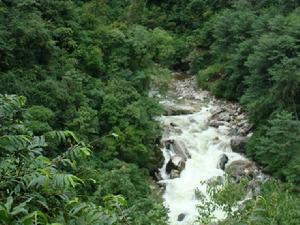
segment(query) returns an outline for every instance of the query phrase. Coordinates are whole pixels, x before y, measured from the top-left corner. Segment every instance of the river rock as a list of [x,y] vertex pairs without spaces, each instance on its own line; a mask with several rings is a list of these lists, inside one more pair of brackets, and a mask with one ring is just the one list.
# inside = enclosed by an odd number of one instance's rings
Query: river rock
[[170,135],[172,133],[178,134],[182,134],[182,131],[179,126],[174,123],[172,123],[168,125],[164,125],[164,129],[167,134]]
[[164,106],[165,112],[164,114],[168,116],[180,115],[184,115],[191,114],[196,112],[195,108],[191,106],[181,105],[166,105]]
[[236,160],[238,161],[234,161],[231,163],[226,167],[225,172],[227,173],[238,182],[243,177],[248,177],[252,178],[258,175],[258,169],[255,164],[256,163],[246,160]]
[[220,126],[225,126],[229,124],[229,123],[225,121],[211,120],[209,122],[209,126],[217,128]]
[[235,138],[231,139],[230,143],[231,145],[232,151],[240,153],[245,153],[245,148],[248,138],[246,137],[233,137]]
[[184,158],[185,158],[186,161],[186,159],[191,157],[186,147],[184,142],[182,141],[175,140],[174,143],[174,150],[175,154],[179,155]]
[[225,166],[227,163],[229,159],[228,158],[226,154],[222,154],[220,157],[217,168],[224,170],[225,170]]
[[225,110],[218,106],[213,108],[210,110],[210,111],[212,115],[211,118],[214,118],[219,114],[225,111]]
[[165,140],[164,143],[165,147],[170,151],[174,153],[174,154],[179,156],[185,161],[188,159],[186,158],[190,158],[190,155],[183,141],[178,140],[174,140],[170,139],[171,140]]
[[172,147],[174,140],[164,140],[163,142],[162,140],[163,144],[167,150],[172,151]]
[[182,221],[183,221],[186,216],[186,214],[182,213],[178,215],[177,221],[181,222]]
[[245,124],[244,122],[243,126],[242,124],[238,131],[238,135],[245,136],[246,136],[251,132],[253,128],[253,124],[250,124],[246,122]]
[[231,120],[231,117],[229,113],[228,112],[225,112],[218,114],[217,118],[213,118],[219,121],[223,121],[228,122]]
[[170,160],[168,162],[166,166],[166,171],[169,175],[172,171],[173,170],[178,170],[180,174],[180,172],[185,168],[185,159],[184,159],[178,155],[174,155],[176,156],[172,156]]

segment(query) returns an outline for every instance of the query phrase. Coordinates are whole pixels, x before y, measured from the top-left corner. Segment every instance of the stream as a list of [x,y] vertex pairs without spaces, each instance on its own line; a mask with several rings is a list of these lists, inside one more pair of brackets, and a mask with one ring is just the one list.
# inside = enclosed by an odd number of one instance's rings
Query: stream
[[[205,183],[215,179],[224,180],[225,168],[233,162],[249,162],[242,154],[232,151],[232,138],[244,138],[251,135],[251,126],[247,121],[246,116],[239,105],[215,99],[209,92],[198,89],[195,78],[191,77],[183,78],[177,74],[173,80],[169,91],[164,97],[160,96],[160,102],[164,107],[166,111],[165,115],[159,119],[163,127],[162,150],[164,157],[164,164],[160,171],[161,180],[159,182],[164,188],[163,198],[165,207],[169,210],[169,225],[190,225],[194,223],[198,215],[197,205],[201,203],[195,193],[200,191],[208,200],[207,188],[207,184]],[[217,220],[225,219],[226,213],[220,209],[216,209],[213,214]],[[246,168],[238,168],[242,170]]]

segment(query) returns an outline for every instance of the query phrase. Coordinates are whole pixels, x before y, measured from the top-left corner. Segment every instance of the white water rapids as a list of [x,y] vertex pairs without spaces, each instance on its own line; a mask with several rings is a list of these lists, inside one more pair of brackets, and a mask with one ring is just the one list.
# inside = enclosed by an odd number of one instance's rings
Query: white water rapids
[[[184,170],[180,173],[180,177],[171,179],[166,172],[166,165],[172,156],[172,152],[166,148],[162,148],[165,159],[164,166],[159,170],[163,179],[161,182],[166,183],[166,188],[163,197],[165,207],[169,209],[169,221],[170,225],[189,225],[193,224],[199,215],[197,208],[200,202],[196,199],[195,192],[196,189],[209,198],[206,192],[207,186],[203,181],[207,181],[212,178],[218,176],[224,176],[224,171],[218,168],[218,163],[221,155],[225,152],[229,159],[228,163],[241,159],[245,159],[242,155],[232,152],[230,145],[230,127],[226,126],[212,127],[208,125],[213,112],[219,107],[213,97],[206,95],[205,98],[201,97],[201,93],[193,88],[192,96],[199,94],[200,97],[196,98],[186,97],[188,95],[183,92],[185,88],[181,81],[176,81],[176,85],[182,86],[181,91],[175,93],[171,99],[162,101],[162,105],[171,105],[175,106],[179,104],[183,107],[194,107],[196,112],[187,115],[167,116],[163,116],[159,119],[165,129],[162,140],[175,140],[182,141],[185,145],[191,157],[187,159]],[[222,219],[227,216],[222,210],[218,209],[213,212],[216,219]],[[185,215],[182,221],[178,221],[180,213]]]

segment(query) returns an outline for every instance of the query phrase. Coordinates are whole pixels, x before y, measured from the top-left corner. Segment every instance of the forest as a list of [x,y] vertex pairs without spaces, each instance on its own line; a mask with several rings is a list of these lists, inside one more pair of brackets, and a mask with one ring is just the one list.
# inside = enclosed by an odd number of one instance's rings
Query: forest
[[[0,224],[9,225],[33,224],[52,225],[168,225],[167,209],[163,208],[162,199],[150,187],[154,173],[162,166],[163,157],[159,147],[162,130],[156,118],[164,112],[156,99],[148,97],[152,84],[166,90],[173,70],[197,77],[199,87],[210,91],[217,97],[240,103],[254,125],[254,133],[247,144],[246,155],[264,168],[265,173],[270,174],[273,178],[262,186],[261,194],[248,201],[244,208],[231,214],[226,220],[219,223],[226,225],[298,225],[300,220],[300,2],[296,0],[0,0]],[[216,196],[221,204],[230,204],[227,199],[235,199],[236,184],[228,184],[224,191]],[[196,224],[211,224],[209,219]]]

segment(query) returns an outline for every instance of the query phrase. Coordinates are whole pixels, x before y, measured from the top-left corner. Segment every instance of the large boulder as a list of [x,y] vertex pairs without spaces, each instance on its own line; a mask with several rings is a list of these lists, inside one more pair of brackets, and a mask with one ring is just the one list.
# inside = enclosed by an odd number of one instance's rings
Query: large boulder
[[227,163],[229,159],[228,158],[226,154],[222,154],[220,157],[217,168],[224,170],[225,170],[225,166]]
[[229,174],[235,181],[239,181],[244,177],[252,178],[256,177],[259,173],[259,171],[255,163],[248,160],[236,160],[231,163],[226,167],[225,172]]
[[173,149],[175,153],[176,154],[181,156],[182,157],[186,159],[191,157],[189,153],[187,148],[186,147],[184,142],[182,141],[175,140],[174,142]]
[[231,139],[230,145],[231,144],[232,151],[240,153],[245,153],[246,147],[245,149],[248,138],[246,137],[233,137],[235,138]]
[[166,148],[167,149],[173,153],[173,154],[178,155],[184,159],[186,162],[187,158],[190,158],[190,155],[183,141],[175,140],[171,140],[173,139],[164,141],[164,144]]
[[166,173],[169,174],[173,171],[171,170],[178,170],[180,172],[185,168],[185,164],[186,160],[178,155],[173,155],[175,156],[172,156],[170,160],[168,162],[166,166]]
[[165,112],[164,115],[170,116],[179,115],[183,115],[192,114],[196,112],[196,109],[194,107],[185,105],[164,105]]

